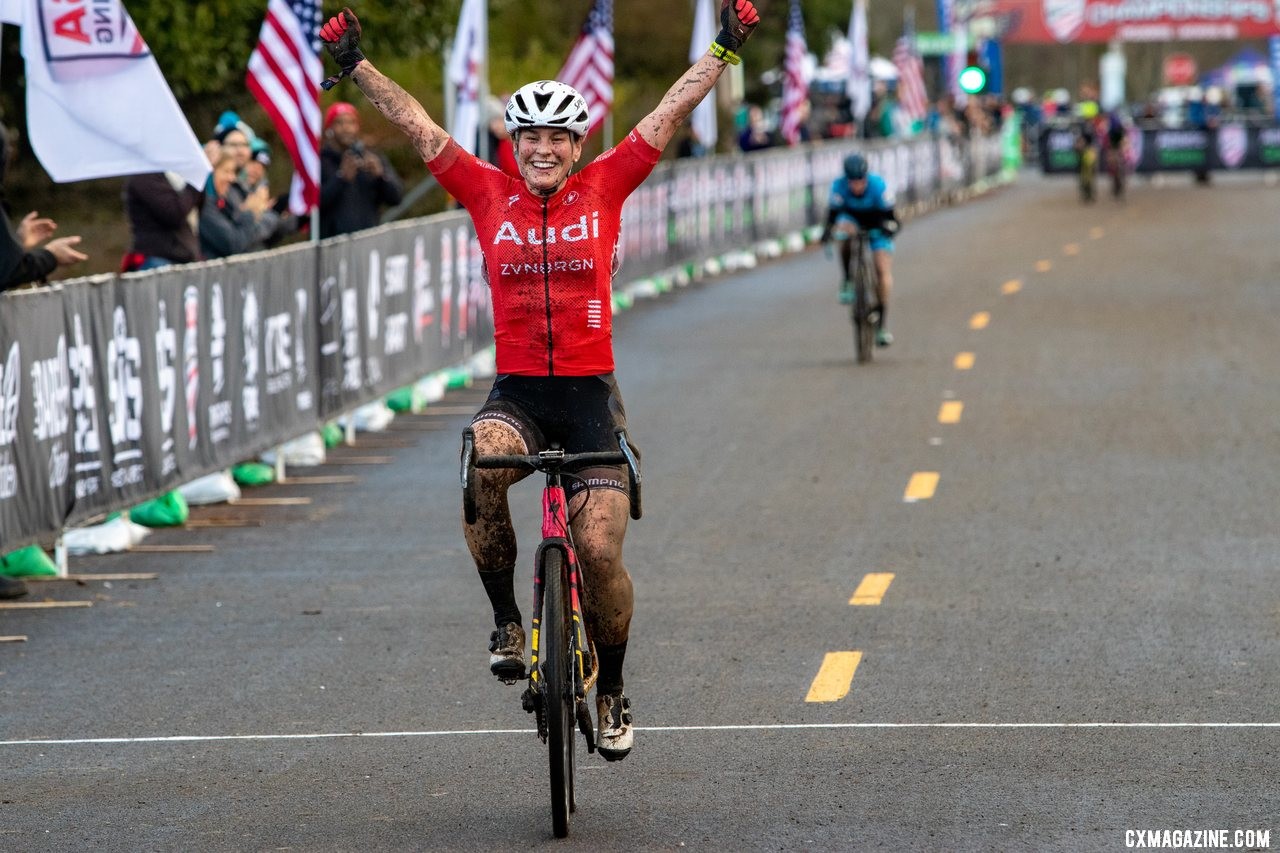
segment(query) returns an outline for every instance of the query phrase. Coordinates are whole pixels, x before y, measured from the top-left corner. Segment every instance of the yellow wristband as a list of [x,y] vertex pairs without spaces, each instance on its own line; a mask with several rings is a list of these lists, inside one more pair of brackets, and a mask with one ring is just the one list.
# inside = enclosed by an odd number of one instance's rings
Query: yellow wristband
[[737,65],[741,62],[740,57],[735,53],[717,42],[712,41],[708,51],[716,58],[721,59],[730,64]]

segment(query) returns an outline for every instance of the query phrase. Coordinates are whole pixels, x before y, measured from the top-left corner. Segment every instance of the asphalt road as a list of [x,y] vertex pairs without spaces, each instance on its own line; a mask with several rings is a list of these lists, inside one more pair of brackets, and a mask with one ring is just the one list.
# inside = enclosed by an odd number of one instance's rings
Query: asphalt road
[[[433,414],[398,419],[394,429],[338,451],[319,473],[355,475],[347,485],[281,484],[251,496],[311,498],[309,504],[201,508],[193,519],[247,524],[156,532],[147,544],[213,545],[211,553],[146,553],[73,560],[72,572],[157,572],[156,580],[41,584],[32,598],[93,601],[93,608],[0,612],[0,634],[28,634],[28,642],[0,646],[0,850],[144,850],[1123,850],[1164,830],[1226,830],[1225,841],[1280,846],[1280,634],[1276,367],[1280,350],[1280,194],[1257,178],[1134,186],[1128,204],[1079,205],[1069,182],[1029,176],[1016,186],[912,222],[899,238],[892,323],[898,341],[868,366],[855,365],[847,314],[836,305],[832,265],[816,250],[686,289],[619,317],[616,353],[633,436],[644,450],[646,518],[631,527],[626,552],[638,594],[626,680],[639,727],[634,755],[616,766],[582,755],[572,838],[551,839],[544,755],[517,696],[487,675],[488,608],[460,538],[457,434],[484,389],[456,392]],[[537,536],[536,485],[512,493],[522,531]]]

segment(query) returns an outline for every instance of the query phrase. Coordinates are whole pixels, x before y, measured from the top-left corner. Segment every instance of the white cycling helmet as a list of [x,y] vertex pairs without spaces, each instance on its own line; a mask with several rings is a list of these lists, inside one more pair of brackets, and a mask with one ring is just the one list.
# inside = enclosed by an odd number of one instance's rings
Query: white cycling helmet
[[564,129],[580,137],[585,135],[590,125],[587,104],[581,94],[572,87],[556,81],[544,80],[526,84],[513,94],[507,104],[505,114],[505,128],[509,134],[525,128],[551,128]]

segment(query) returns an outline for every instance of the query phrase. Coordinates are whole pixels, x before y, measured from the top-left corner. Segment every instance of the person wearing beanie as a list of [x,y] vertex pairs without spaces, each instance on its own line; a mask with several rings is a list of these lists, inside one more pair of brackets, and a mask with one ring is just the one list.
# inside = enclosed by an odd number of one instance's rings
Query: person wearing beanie
[[321,151],[320,232],[321,238],[349,233],[379,225],[382,207],[398,204],[403,196],[403,186],[400,178],[382,154],[369,148],[361,138],[358,112],[352,104],[338,101],[327,109],[324,118],[324,141]]

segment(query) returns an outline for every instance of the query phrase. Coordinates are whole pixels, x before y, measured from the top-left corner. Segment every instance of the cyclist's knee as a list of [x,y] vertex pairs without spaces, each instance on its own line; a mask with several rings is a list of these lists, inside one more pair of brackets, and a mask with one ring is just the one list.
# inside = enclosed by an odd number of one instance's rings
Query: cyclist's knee
[[[530,452],[524,440],[515,428],[499,420],[480,419],[471,426],[475,437],[475,452],[476,456],[501,455],[522,455]],[[509,486],[527,476],[527,472],[511,469],[475,469],[473,473],[477,503],[491,503],[498,498],[502,498],[502,505],[505,509],[505,492]]]
[[614,574],[619,571],[626,572],[622,567],[622,547],[629,515],[629,500],[624,493],[611,489],[599,489],[590,493],[589,498],[576,498],[570,505],[570,515],[574,518],[573,527],[575,547],[579,557],[597,576]]
[[575,541],[576,553],[593,578],[603,582],[607,579],[626,572],[622,559],[622,541],[604,535],[586,537]]

